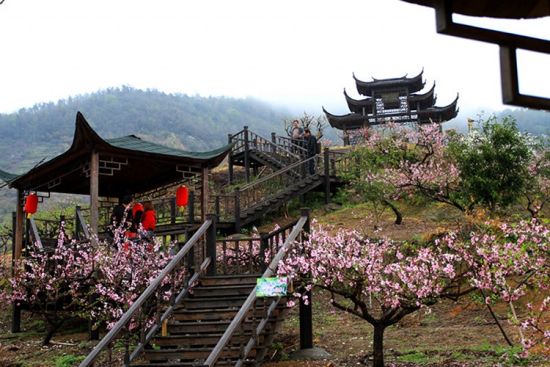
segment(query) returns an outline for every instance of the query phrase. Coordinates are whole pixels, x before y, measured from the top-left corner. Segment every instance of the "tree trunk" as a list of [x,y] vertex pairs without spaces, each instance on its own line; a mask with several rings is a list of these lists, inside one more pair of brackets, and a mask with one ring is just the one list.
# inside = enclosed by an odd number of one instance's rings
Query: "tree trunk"
[[384,202],[394,213],[396,217],[395,222],[395,224],[399,225],[403,223],[402,222],[403,218],[401,213],[400,212],[397,207],[388,200],[384,200]]
[[62,326],[64,320],[58,321],[47,320],[47,331],[42,342],[42,345],[45,346],[49,345],[52,338],[56,331]]
[[384,367],[384,360],[383,341],[383,337],[386,326],[381,324],[377,325],[374,325],[373,348],[373,367]]

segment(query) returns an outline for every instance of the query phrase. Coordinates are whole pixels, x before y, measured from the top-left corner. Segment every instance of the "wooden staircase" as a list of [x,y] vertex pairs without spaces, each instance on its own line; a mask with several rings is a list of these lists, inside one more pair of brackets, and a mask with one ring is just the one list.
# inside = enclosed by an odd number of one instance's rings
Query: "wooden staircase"
[[[159,366],[179,366],[183,367],[201,365],[210,354],[256,284],[256,280],[261,274],[247,275],[218,276],[202,278],[189,295],[175,309],[167,324],[167,335],[157,334],[151,341],[152,348],[145,349],[140,361],[130,364],[134,366],[144,367]],[[241,349],[245,343],[252,335],[252,330],[254,326],[253,319],[261,317],[264,301],[260,299],[256,301],[256,308],[250,311],[244,324],[244,333],[233,336],[221,356],[219,365],[232,365],[240,355]],[[272,318],[266,334],[262,336],[259,344],[248,357],[255,359],[248,362],[254,363],[256,358],[264,355],[267,346],[262,344],[273,332],[276,322],[280,321],[285,307],[280,307]]]
[[[81,363],[80,367],[116,365],[149,367],[160,366],[198,367],[261,365],[272,340],[278,323],[282,321],[286,308],[285,297],[256,298],[256,278],[273,276],[279,264],[294,245],[298,246],[305,238],[304,232],[309,231],[309,212],[304,209],[299,219],[260,237],[241,239],[216,239],[216,225],[215,216],[210,216],[181,248],[175,256]],[[236,266],[227,260],[239,251],[243,254],[256,256],[263,260],[252,266],[250,260]],[[158,296],[164,292],[168,283],[173,292],[169,297]],[[180,279],[183,273],[184,278],[175,284],[172,279]],[[251,243],[255,241],[258,245],[255,250]]]

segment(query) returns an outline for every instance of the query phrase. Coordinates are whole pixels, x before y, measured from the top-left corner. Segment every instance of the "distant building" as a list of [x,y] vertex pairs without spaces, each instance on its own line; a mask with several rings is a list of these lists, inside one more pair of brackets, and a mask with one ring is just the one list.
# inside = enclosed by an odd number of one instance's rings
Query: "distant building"
[[344,115],[334,115],[323,109],[331,126],[343,131],[344,144],[350,144],[349,136],[356,130],[392,122],[400,124],[408,123],[419,124],[424,124],[432,122],[440,124],[452,119],[457,115],[458,111],[457,107],[458,95],[452,103],[443,107],[434,106],[436,99],[434,92],[435,88],[435,82],[430,90],[424,93],[417,93],[424,88],[425,83],[422,79],[423,72],[412,78],[403,77],[386,79],[376,79],[366,82],[358,79],[353,75],[358,93],[367,98],[361,99],[352,99],[344,89],[344,95],[351,113]]

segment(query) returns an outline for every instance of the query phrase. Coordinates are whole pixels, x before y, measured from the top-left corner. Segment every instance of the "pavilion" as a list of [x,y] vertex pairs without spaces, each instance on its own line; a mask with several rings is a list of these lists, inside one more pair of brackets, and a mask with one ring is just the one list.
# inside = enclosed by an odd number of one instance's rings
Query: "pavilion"
[[422,124],[433,123],[441,124],[457,116],[458,111],[457,106],[458,94],[454,101],[447,105],[442,107],[435,106],[436,99],[435,92],[435,84],[426,92],[420,94],[426,83],[422,80],[423,70],[417,75],[411,78],[405,76],[397,78],[380,79],[372,78],[372,81],[363,81],[353,75],[358,93],[366,97],[362,99],[353,99],[344,89],[344,94],[350,113],[343,115],[334,115],[323,109],[331,126],[344,132],[344,144],[349,144],[348,136],[350,131],[393,122],[401,124],[406,123]]
[[195,177],[200,178],[200,198],[201,218],[205,218],[208,199],[208,174],[210,169],[220,164],[231,149],[231,144],[207,152],[190,152],[168,147],[143,140],[136,136],[132,135],[111,139],[102,139],[90,126],[82,114],[78,112],[76,118],[76,126],[72,144],[66,152],[38,165],[25,173],[17,175],[0,170],[0,179],[6,182],[9,187],[17,189],[17,198],[14,253],[15,259],[21,258],[24,229],[24,217],[23,208],[25,196],[31,192],[46,193],[60,193],[89,195],[90,209],[90,228],[94,233],[98,233],[98,217],[100,198],[119,198],[126,194],[144,193],[160,187],[181,182],[184,178]]

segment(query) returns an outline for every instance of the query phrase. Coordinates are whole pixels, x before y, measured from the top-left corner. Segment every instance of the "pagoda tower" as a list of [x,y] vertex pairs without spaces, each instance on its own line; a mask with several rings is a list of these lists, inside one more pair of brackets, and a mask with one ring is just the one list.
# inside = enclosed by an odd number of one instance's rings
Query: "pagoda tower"
[[366,98],[358,99],[351,98],[344,88],[344,94],[350,113],[343,115],[334,115],[322,108],[331,126],[343,131],[344,144],[350,144],[350,133],[356,130],[392,122],[401,124],[408,123],[417,124],[436,123],[441,124],[456,117],[458,111],[457,107],[458,95],[453,102],[446,106],[442,107],[435,106],[436,98],[435,93],[435,81],[430,90],[420,94],[426,83],[422,80],[423,70],[416,76],[408,79],[406,75],[400,78],[378,79],[372,78],[372,81],[363,81],[358,79],[353,75],[358,93]]

